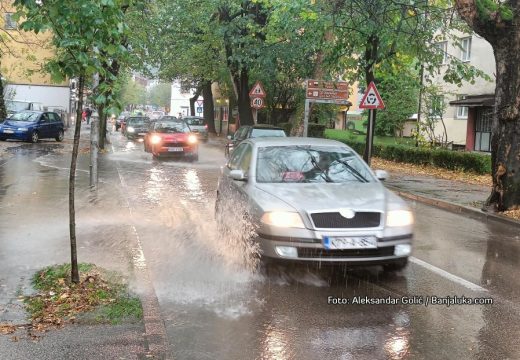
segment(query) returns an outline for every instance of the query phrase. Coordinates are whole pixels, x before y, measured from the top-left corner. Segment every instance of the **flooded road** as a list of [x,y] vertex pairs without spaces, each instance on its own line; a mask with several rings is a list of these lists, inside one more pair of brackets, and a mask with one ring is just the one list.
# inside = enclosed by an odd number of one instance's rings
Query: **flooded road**
[[[141,143],[128,142],[117,133],[112,136],[113,152],[102,156],[100,171],[104,192],[94,197],[85,189],[77,195],[91,205],[79,209],[78,225],[83,232],[103,227],[106,237],[81,244],[80,256],[111,267],[125,269],[127,258],[146,263],[158,297],[167,332],[169,351],[168,358],[184,359],[520,359],[520,306],[517,301],[520,290],[520,233],[502,224],[485,223],[416,203],[410,203],[416,214],[416,231],[413,257],[405,271],[386,275],[381,268],[336,269],[296,266],[274,266],[267,271],[250,271],[241,252],[227,239],[218,234],[214,217],[214,206],[218,176],[225,161],[222,148],[210,143],[201,145],[199,162],[157,161],[143,151]],[[22,236],[9,209],[17,201],[9,190],[18,186],[45,187],[54,181],[62,193],[56,200],[58,214],[66,216],[66,157],[57,150],[47,149],[40,153],[31,148],[0,167],[1,194],[0,223],[1,247],[12,247]],[[38,239],[49,243],[38,256],[31,257],[31,268],[67,257],[68,247],[57,253],[52,245],[57,236],[49,233]],[[458,299],[492,299],[492,304],[446,306],[430,302],[450,296]],[[28,215],[45,223],[48,210],[38,208],[37,200],[30,197],[19,200],[28,203]],[[135,253],[135,243],[128,240],[130,236],[113,230],[114,224],[127,224],[135,228],[141,255]],[[0,257],[0,270],[14,271],[23,266],[27,260]],[[79,189],[87,180],[87,163],[79,166]],[[377,299],[398,304],[340,304],[356,300],[363,302]],[[67,237],[66,218],[60,220],[60,241]],[[28,171],[36,171],[38,176],[26,177]],[[30,242],[26,246],[33,248],[37,244]]]
[[[417,218],[415,250],[411,263],[404,272],[386,275],[378,267],[348,271],[299,267],[274,267],[268,274],[248,271],[240,262],[241,256],[225,238],[219,237],[213,217],[216,186],[220,168],[225,163],[222,148],[202,144],[199,162],[155,161],[141,149],[141,144],[127,142],[115,134],[113,143],[114,151],[107,159],[115,163],[125,186],[130,205],[135,211],[134,218],[164,317],[172,356],[176,359],[447,359],[512,359],[520,357],[520,344],[516,341],[520,331],[520,313],[517,301],[520,282],[518,278],[520,240],[518,231],[501,225],[484,223],[419,204],[413,204]],[[415,297],[423,299],[427,297],[492,298],[492,305],[339,305],[329,304],[331,298],[350,299],[357,297],[402,299]]]

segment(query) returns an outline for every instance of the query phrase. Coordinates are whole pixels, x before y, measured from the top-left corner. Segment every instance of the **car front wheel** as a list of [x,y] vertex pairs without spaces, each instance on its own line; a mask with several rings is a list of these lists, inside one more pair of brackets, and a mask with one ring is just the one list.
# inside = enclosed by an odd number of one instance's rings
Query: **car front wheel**
[[37,143],[39,139],[39,135],[38,132],[34,131],[33,131],[30,138],[30,142],[35,143]]
[[64,134],[63,130],[60,130],[55,138],[56,141],[59,142],[63,141],[64,137]]

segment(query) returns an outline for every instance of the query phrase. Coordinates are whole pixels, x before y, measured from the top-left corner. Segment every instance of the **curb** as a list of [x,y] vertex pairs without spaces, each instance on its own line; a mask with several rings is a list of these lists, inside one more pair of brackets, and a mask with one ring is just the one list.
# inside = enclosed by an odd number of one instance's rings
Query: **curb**
[[[159,302],[153,284],[151,280],[137,229],[132,224],[131,227],[135,243],[131,247],[133,255],[133,266],[137,284],[145,290],[138,294],[141,301],[143,312],[143,321],[145,332],[142,334],[143,338],[144,352],[137,354],[137,359],[159,359],[163,360],[167,359],[168,345],[165,325],[161,315]],[[121,189],[126,188],[126,184],[120,172],[119,164],[117,162],[116,169],[119,176]],[[132,210],[128,198],[121,194],[126,204],[128,210],[132,215]],[[109,152],[113,152],[113,147],[109,146]]]
[[513,226],[520,228],[520,221],[515,220],[501,215],[485,212],[479,209],[443,200],[432,198],[414,193],[407,192],[397,187],[387,185],[386,187],[400,196],[407,199],[417,201],[425,204],[456,213],[465,215],[472,218],[489,222],[497,222]]

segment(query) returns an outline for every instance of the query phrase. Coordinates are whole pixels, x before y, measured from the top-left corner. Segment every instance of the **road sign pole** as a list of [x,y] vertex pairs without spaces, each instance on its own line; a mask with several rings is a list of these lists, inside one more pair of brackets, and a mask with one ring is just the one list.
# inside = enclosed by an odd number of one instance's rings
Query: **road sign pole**
[[370,166],[372,154],[373,142],[374,133],[376,117],[376,111],[375,109],[371,109],[370,111],[369,109],[369,116],[367,130],[366,144],[365,146],[364,157],[363,157],[366,163]]
[[308,135],[308,131],[309,115],[310,101],[305,99],[304,121],[304,126],[303,137],[307,137]]
[[253,110],[253,116],[254,124],[257,124],[257,116],[258,110],[255,108],[251,109]]

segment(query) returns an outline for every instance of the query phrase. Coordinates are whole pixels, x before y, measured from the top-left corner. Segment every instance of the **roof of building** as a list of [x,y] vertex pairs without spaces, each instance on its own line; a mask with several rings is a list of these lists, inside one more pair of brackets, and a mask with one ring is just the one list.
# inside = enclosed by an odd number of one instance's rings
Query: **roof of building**
[[463,99],[452,101],[449,104],[453,106],[460,106],[475,107],[494,106],[495,100],[494,94],[485,94],[483,95],[468,95]]

